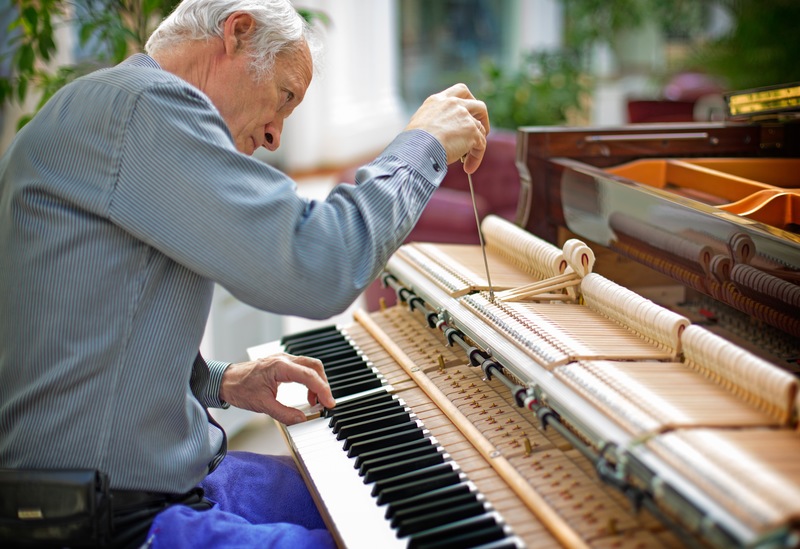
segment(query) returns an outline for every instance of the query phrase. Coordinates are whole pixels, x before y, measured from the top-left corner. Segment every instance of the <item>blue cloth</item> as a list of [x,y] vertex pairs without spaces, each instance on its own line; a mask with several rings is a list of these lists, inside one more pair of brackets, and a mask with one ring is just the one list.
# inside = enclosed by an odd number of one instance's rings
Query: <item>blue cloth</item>
[[200,484],[209,500],[216,503],[209,511],[197,511],[181,505],[171,507],[156,516],[148,535],[151,549],[216,549],[260,547],[297,549],[308,548],[334,548],[335,544],[291,458],[286,456],[267,456],[246,452],[230,452],[217,469]]
[[226,363],[209,360],[207,371],[192,371],[205,329],[215,282],[226,288],[243,303],[274,313],[325,319],[346,309],[374,278],[411,229],[447,169],[445,149],[431,134],[418,130],[402,132],[375,161],[359,169],[356,185],[338,185],[325,200],[311,201],[297,194],[295,183],[285,174],[236,150],[225,122],[208,97],[143,54],[115,67],[96,71],[62,88],[17,135],[0,163],[0,467],[41,469],[86,468],[107,472],[114,489],[184,493],[202,480],[222,441],[221,431],[210,425],[204,406],[220,407],[219,386]]

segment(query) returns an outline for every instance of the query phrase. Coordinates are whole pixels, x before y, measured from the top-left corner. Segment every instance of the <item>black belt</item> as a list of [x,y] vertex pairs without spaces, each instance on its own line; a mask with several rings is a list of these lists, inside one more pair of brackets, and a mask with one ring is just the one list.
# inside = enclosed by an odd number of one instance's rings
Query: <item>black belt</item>
[[115,513],[119,511],[178,503],[201,501],[203,498],[203,491],[199,488],[194,488],[188,492],[180,494],[151,492],[147,491],[118,490],[114,489],[110,491],[112,498],[112,508]]
[[111,489],[111,499],[113,511],[134,507],[148,506],[160,502],[165,502],[170,494],[140,491],[116,490]]

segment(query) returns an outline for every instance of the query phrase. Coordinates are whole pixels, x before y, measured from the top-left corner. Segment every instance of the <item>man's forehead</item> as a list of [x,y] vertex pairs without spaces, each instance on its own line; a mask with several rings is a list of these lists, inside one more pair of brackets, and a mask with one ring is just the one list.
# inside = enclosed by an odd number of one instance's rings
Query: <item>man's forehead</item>
[[294,48],[285,51],[277,56],[275,66],[275,77],[281,79],[285,78],[290,80],[293,84],[306,86],[310,83],[313,73],[313,64],[308,46],[304,44],[299,48]]

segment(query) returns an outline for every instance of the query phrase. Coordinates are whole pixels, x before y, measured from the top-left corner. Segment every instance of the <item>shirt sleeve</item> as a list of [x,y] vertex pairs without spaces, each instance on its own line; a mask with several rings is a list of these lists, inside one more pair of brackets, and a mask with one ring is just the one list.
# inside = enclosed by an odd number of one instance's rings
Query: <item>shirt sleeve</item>
[[231,405],[225,401],[220,399],[220,390],[222,378],[225,370],[231,363],[213,360],[208,360],[207,363],[209,370],[209,378],[208,383],[203,392],[201,402],[208,407],[228,409]]
[[192,366],[190,381],[190,389],[195,398],[206,408],[212,407],[225,409],[231,406],[227,403],[220,398],[220,390],[223,373],[230,363],[212,360],[206,360],[198,353]]
[[124,229],[191,270],[220,284],[242,301],[263,310],[325,320],[347,308],[373,280],[410,231],[447,170],[446,155],[443,146],[428,133],[418,130],[401,133],[376,160],[358,170],[356,185],[339,184],[324,201],[310,201],[298,195],[295,183],[286,175],[264,163],[237,152],[223,120],[205,96],[190,86],[160,83],[141,95],[126,119],[117,181],[109,207],[109,217]]

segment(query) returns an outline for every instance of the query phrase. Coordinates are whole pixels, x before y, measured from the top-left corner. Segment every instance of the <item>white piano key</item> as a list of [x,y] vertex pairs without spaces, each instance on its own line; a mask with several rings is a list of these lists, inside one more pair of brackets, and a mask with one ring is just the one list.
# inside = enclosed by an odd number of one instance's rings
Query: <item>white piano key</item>
[[292,442],[306,472],[311,479],[325,509],[322,514],[327,513],[339,537],[349,549],[364,549],[405,547],[406,543],[398,538],[384,516],[385,506],[378,506],[375,499],[370,494],[371,486],[365,485],[354,466],[354,460],[349,458],[343,450],[343,442],[336,439],[328,425],[328,418],[321,418],[287,427]]

